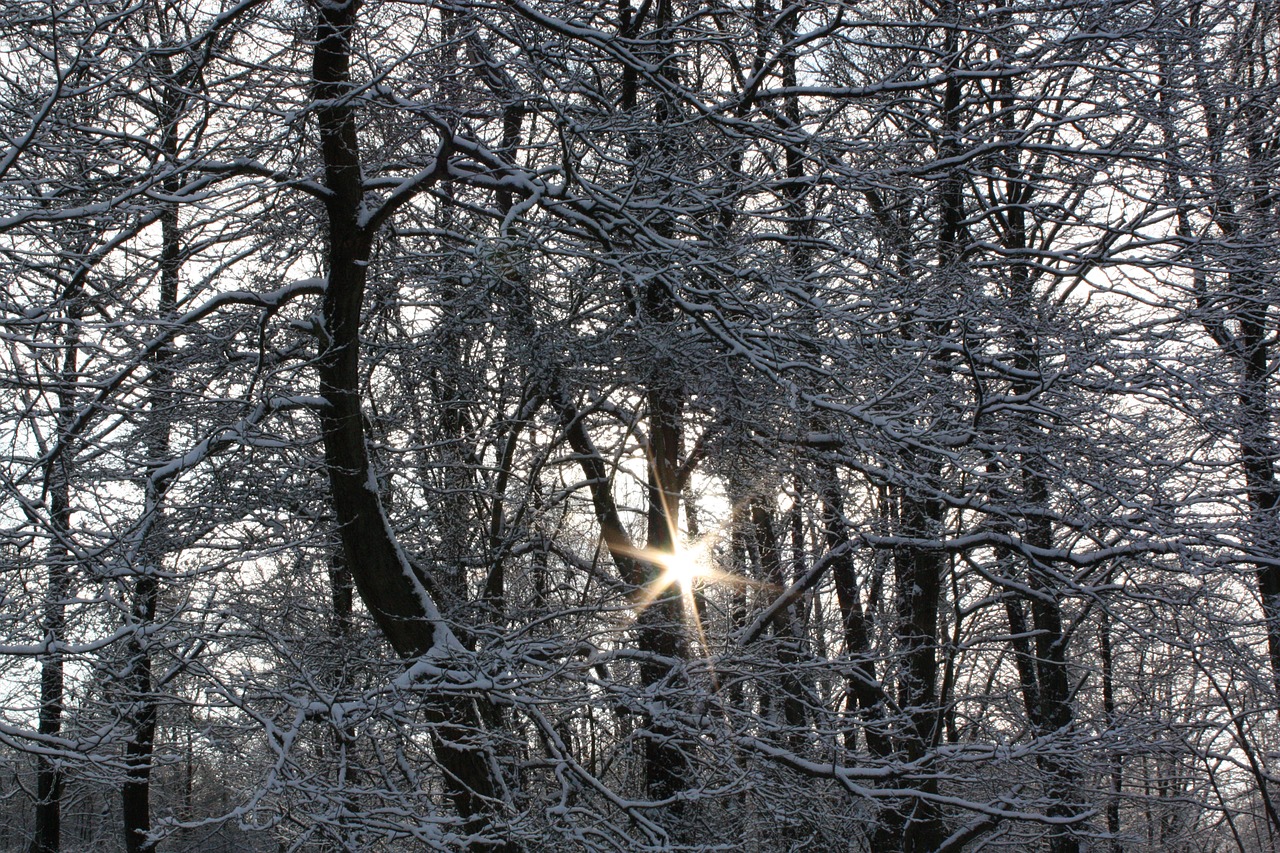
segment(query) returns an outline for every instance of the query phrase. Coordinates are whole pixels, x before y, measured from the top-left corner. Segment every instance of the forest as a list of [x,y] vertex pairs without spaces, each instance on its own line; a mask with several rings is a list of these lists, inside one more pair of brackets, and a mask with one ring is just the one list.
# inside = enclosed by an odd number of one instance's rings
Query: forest
[[877,853],[1269,853],[1280,843],[1280,0],[8,0],[0,5],[0,397],[0,589],[0,849],[20,853],[337,853],[341,851]]

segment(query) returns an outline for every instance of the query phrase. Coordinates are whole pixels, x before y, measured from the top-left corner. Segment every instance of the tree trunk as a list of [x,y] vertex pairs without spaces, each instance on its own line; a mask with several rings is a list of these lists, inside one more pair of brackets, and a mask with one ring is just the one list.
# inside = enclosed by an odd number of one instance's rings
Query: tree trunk
[[[1110,617],[1103,603],[1099,627],[1099,646],[1101,666],[1104,718],[1109,730],[1113,733],[1117,731],[1118,724],[1114,677],[1114,665]],[[1120,802],[1123,791],[1123,771],[1122,758],[1118,750],[1113,748],[1108,755],[1110,794],[1106,806],[1106,819],[1110,853],[1123,853],[1121,841]]]
[[[71,450],[64,442],[74,417],[77,398],[75,391],[81,330],[79,324],[82,277],[76,277],[65,301],[69,322],[62,339],[62,361],[57,377],[58,410],[56,417],[61,453],[52,458],[45,467],[44,480],[49,502],[49,522],[51,538],[46,554],[47,576],[42,623],[46,651],[40,665],[40,701],[38,713],[38,731],[42,736],[55,737],[61,733],[65,691],[63,654],[61,650],[66,626],[66,603],[72,587],[70,551],[68,547],[71,517]],[[30,848],[31,853],[59,853],[61,846],[64,776],[60,762],[54,757],[41,753],[37,758],[37,767],[34,834]]]
[[[806,716],[803,683],[797,671],[800,667],[801,657],[799,653],[800,638],[797,628],[794,604],[779,610],[772,620],[771,628],[777,644],[778,663],[782,674],[779,693],[786,727],[786,738],[792,749],[798,749],[805,741]],[[750,517],[756,553],[760,564],[761,576],[772,588],[785,589],[787,585],[773,512],[764,499],[757,497],[750,502]],[[765,696],[771,695],[770,685],[766,684]]]
[[[64,664],[60,649],[65,627],[65,607],[71,584],[68,551],[62,538],[68,534],[71,513],[65,448],[62,455],[51,462],[46,471],[46,481],[49,494],[51,531],[54,537],[46,554],[48,572],[42,627],[47,650],[41,663],[40,696],[38,731],[42,736],[55,737],[61,733],[64,693]],[[35,815],[35,832],[30,849],[32,853],[59,853],[61,846],[61,813],[64,779],[60,763],[56,758],[41,753],[37,759]],[[69,346],[66,364],[74,366],[73,349]],[[69,403],[69,390],[59,395]]]
[[[839,491],[834,472],[830,472],[823,484],[822,513],[823,529],[828,551],[837,555],[832,559],[832,569],[843,631],[845,654],[849,657],[852,671],[846,680],[846,707],[849,712],[855,712],[862,725],[867,748],[873,757],[884,758],[892,753],[892,743],[883,728],[882,718],[885,711],[883,689],[877,679],[870,627],[864,611],[843,508],[843,499]],[[845,735],[847,749],[856,750],[855,729],[849,728]]]
[[[129,704],[125,722],[129,735],[125,745],[126,776],[121,791],[124,839],[127,853],[147,853],[155,848],[151,836],[150,781],[158,712],[154,691],[149,629],[155,619],[159,596],[158,574],[166,552],[163,501],[168,482],[148,477],[144,484],[146,517],[142,521],[142,540],[139,544],[131,614],[133,632],[127,644],[129,660],[125,685]],[[150,464],[162,464],[169,456],[173,396],[171,367],[172,345],[159,347],[152,357],[143,441]],[[161,232],[160,285],[157,314],[163,324],[176,316],[183,248],[177,203],[166,202],[160,216]],[[183,90],[166,55],[157,57],[163,92],[159,117],[162,150],[167,165],[176,166],[178,155],[178,123],[183,109]],[[164,192],[171,197],[177,194],[181,184],[175,175],[163,179]]]
[[[1236,283],[1245,276],[1232,274],[1229,280],[1241,289],[1248,304],[1239,313],[1238,356],[1239,381],[1237,394],[1239,405],[1238,427],[1241,467],[1244,473],[1254,530],[1251,538],[1264,553],[1273,553],[1276,540],[1274,532],[1280,525],[1280,487],[1275,476],[1276,443],[1273,433],[1273,417],[1268,396],[1268,382],[1271,375],[1271,332],[1268,326],[1269,307],[1262,296],[1267,290],[1254,282]],[[1280,564],[1270,561],[1259,561],[1256,568],[1257,583],[1262,602],[1274,685],[1280,696]]]
[[[326,467],[346,566],[363,601],[396,652],[410,661],[432,650],[447,655],[467,653],[445,622],[434,599],[400,547],[382,506],[379,484],[368,455],[359,381],[361,314],[375,224],[360,219],[366,203],[350,77],[351,47],[358,2],[316,3],[317,22],[313,60],[314,92],[325,178],[328,227],[326,251],[328,279],[322,307],[323,337],[318,367],[321,394],[327,402],[320,415]],[[446,790],[476,848],[516,851],[516,844],[492,840],[494,814],[504,797],[476,706],[469,698],[439,696],[428,707],[432,743],[444,775]]]
[[[915,785],[925,796],[938,794],[938,781],[927,772],[928,757],[939,742],[941,717],[937,702],[938,662],[938,624],[942,577],[947,564],[944,550],[923,545],[898,545],[893,552],[899,653],[906,661],[899,688],[898,703],[903,715],[896,747],[922,777]],[[946,838],[936,804],[925,798],[913,798],[888,815],[882,824],[874,848],[883,851],[900,850],[904,853],[932,853]],[[891,490],[896,502],[900,536],[914,540],[939,539],[945,510],[941,502],[899,488]],[[931,474],[936,474],[936,466],[926,466]]]

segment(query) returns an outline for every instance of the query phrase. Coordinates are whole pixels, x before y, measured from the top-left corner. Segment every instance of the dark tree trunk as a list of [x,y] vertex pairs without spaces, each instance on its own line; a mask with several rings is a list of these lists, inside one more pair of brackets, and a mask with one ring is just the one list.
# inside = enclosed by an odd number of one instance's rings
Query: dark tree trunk
[[[1030,608],[1035,648],[1035,695],[1023,694],[1029,707],[1038,703],[1037,713],[1029,718],[1041,736],[1065,736],[1073,725],[1070,676],[1067,659],[1067,637],[1064,633],[1060,585],[1047,565],[1035,556],[1027,557]],[[1038,316],[1032,290],[1032,273],[1020,260],[1030,247],[1024,213],[1033,193],[1016,156],[1006,162],[1006,196],[1009,202],[1004,243],[1014,260],[1010,269],[1010,288],[1014,309],[1029,320]],[[1043,468],[1047,455],[1027,454],[1020,456],[1021,503],[1026,509],[1024,542],[1043,553],[1048,552],[1054,545],[1050,486]],[[1052,802],[1047,815],[1066,821],[1079,816],[1079,778],[1073,767],[1063,757],[1064,749],[1049,749],[1037,757],[1046,778],[1046,792]],[[1020,328],[1014,332],[1018,348],[1014,362],[1023,370],[1039,374],[1040,364],[1033,331]],[[1058,826],[1050,835],[1050,853],[1077,853],[1081,843],[1070,826]],[[1029,446],[1047,447],[1051,436],[1025,416],[1020,425]],[[1027,381],[1014,381],[1014,394],[1034,396],[1038,388]],[[1015,645],[1020,663],[1020,677],[1026,687],[1024,649]],[[1013,104],[1012,83],[1001,81],[1006,103]]]
[[[68,541],[72,516],[71,497],[71,468],[72,450],[63,443],[60,452],[45,465],[44,478],[50,509],[51,540],[46,553],[47,578],[41,628],[47,648],[40,665],[40,703],[38,713],[38,731],[42,736],[55,737],[61,733],[65,694],[64,661],[61,648],[66,626],[66,603],[72,587]],[[35,814],[35,829],[30,848],[31,853],[59,853],[61,846],[64,776],[60,762],[54,757],[41,753],[37,758]],[[62,361],[58,377],[57,397],[59,409],[56,418],[60,443],[64,442],[74,417],[77,400],[75,385],[79,362],[82,275],[75,278],[65,297],[69,322],[62,341]]]
[[[1275,476],[1276,443],[1273,433],[1273,417],[1267,393],[1271,370],[1271,333],[1268,327],[1269,308],[1262,295],[1266,290],[1259,284],[1245,279],[1243,275],[1231,275],[1230,280],[1241,292],[1246,305],[1239,313],[1238,352],[1239,383],[1238,388],[1240,457],[1255,528],[1252,537],[1261,552],[1274,553],[1277,540],[1275,531],[1280,527],[1280,489]],[[1262,602],[1274,684],[1280,696],[1280,563],[1259,560],[1256,570],[1257,583]]]
[[[48,648],[41,663],[40,696],[38,731],[42,736],[55,737],[61,733],[64,696],[64,664],[60,649],[65,627],[65,605],[70,590],[69,557],[65,544],[59,539],[68,533],[70,518],[69,484],[63,457],[53,461],[46,472],[49,494],[51,522],[55,538],[47,552],[48,579],[46,587],[42,628]],[[62,805],[64,782],[62,769],[56,758],[41,754],[37,759],[35,815],[35,832],[30,849],[31,853],[59,853],[61,846]]]
[[[379,485],[368,455],[359,381],[361,315],[372,243],[377,224],[361,220],[365,199],[350,75],[351,43],[358,3],[318,3],[313,63],[314,91],[326,187],[328,281],[323,301],[323,339],[318,368],[320,390],[327,403],[320,415],[326,465],[344,558],[357,591],[397,654],[411,660],[429,651],[466,653],[443,619],[432,596],[398,544],[382,506]],[[444,775],[446,791],[462,820],[464,833],[478,837],[494,831],[494,814],[502,800],[495,762],[484,740],[482,721],[472,700],[440,696],[428,706],[432,743]],[[514,843],[476,843],[477,849],[516,850]]]
[[[885,709],[883,690],[877,678],[870,628],[864,610],[843,508],[843,501],[833,471],[823,485],[822,512],[823,531],[828,551],[836,555],[832,559],[832,569],[843,631],[845,654],[849,657],[852,670],[846,681],[846,706],[849,712],[855,712],[863,727],[865,744],[873,757],[884,758],[892,753],[892,745],[883,727],[883,716]],[[856,749],[855,729],[850,728],[845,735],[847,748]]]
[[[1067,660],[1067,637],[1064,632],[1058,585],[1045,566],[1033,557],[1029,562],[1030,605],[1035,636],[1036,665],[1039,705],[1037,715],[1031,719],[1038,735],[1045,736],[1066,736],[1073,725],[1070,678]],[[1079,781],[1063,747],[1039,752],[1038,759],[1046,778],[1046,795],[1052,800],[1047,812],[1049,817],[1070,820],[1078,815]],[[1023,478],[1026,499],[1030,507],[1048,507],[1048,489],[1042,477],[1028,468],[1029,462],[1024,462]],[[1048,550],[1052,545],[1052,531],[1047,519],[1040,517],[1029,520],[1026,542],[1037,549]],[[1050,853],[1076,853],[1080,848],[1079,840],[1070,826],[1059,826],[1050,833]]]
[[[938,705],[938,622],[942,577],[947,565],[944,550],[923,545],[900,545],[894,548],[895,596],[897,603],[897,640],[905,664],[899,687],[898,704],[903,711],[895,747],[924,777],[913,783],[925,796],[938,794],[938,781],[927,772],[928,757],[939,742],[941,717]],[[904,853],[932,853],[946,838],[936,804],[925,798],[912,798],[885,817],[874,845],[876,850],[900,850]],[[904,489],[894,489],[900,536],[915,540],[940,539],[944,508],[939,500],[919,496]],[[936,466],[928,466],[926,481],[936,477]]]
[[[800,639],[794,604],[779,609],[773,619],[771,628],[777,644],[778,663],[781,671],[780,697],[788,742],[794,750],[804,744],[806,719],[803,683],[798,671],[801,665]],[[750,505],[750,520],[762,577],[773,588],[784,589],[787,585],[773,512],[762,498],[754,498]],[[771,692],[766,685],[766,697]]]
[[[1118,724],[1114,677],[1114,666],[1110,617],[1104,606],[1100,617],[1099,632],[1099,646],[1101,666],[1104,718],[1109,729],[1115,733]],[[1120,802],[1123,791],[1123,771],[1122,758],[1118,750],[1113,748],[1108,755],[1110,794],[1106,807],[1107,832],[1110,837],[1109,846],[1111,853],[1123,853],[1121,839]]]
[[[647,553],[670,553],[674,543],[674,528],[678,514],[679,489],[664,478],[678,471],[679,427],[668,408],[664,422],[663,399],[651,400],[657,411],[651,413],[651,455],[646,550],[637,549],[626,531],[612,493],[608,468],[591,439],[580,415],[564,397],[557,400],[563,420],[566,438],[577,456],[592,497],[593,507],[603,540],[625,584],[632,589],[633,599],[640,609],[637,618],[637,647],[645,656],[640,668],[641,684],[646,687],[658,686],[672,677],[670,662],[684,659],[688,655],[679,590],[673,586],[658,588],[662,568],[643,557]],[[691,745],[682,741],[672,724],[645,716],[645,776],[647,793],[654,799],[668,799],[688,787],[691,771]]]
[[[125,745],[126,776],[120,792],[125,845],[128,853],[147,853],[155,848],[151,835],[150,784],[158,710],[153,681],[153,667],[148,630],[155,619],[160,590],[158,576],[165,553],[163,499],[168,483],[148,478],[144,484],[148,518],[143,520],[143,540],[139,548],[131,611],[133,633],[127,645],[130,662],[126,682],[129,706],[125,721],[129,735]],[[163,464],[170,452],[172,389],[172,345],[164,345],[153,354],[144,442],[150,463]],[[160,285],[157,313],[162,323],[171,321],[177,310],[178,288],[183,256],[178,205],[166,202],[160,216],[161,232]],[[178,126],[184,98],[168,57],[161,56],[158,61],[163,93],[160,113],[161,149],[169,165],[176,166],[178,155]],[[180,188],[179,178],[171,176],[162,182],[167,195],[175,196]]]
[[[680,502],[679,469],[683,412],[682,391],[673,375],[672,364],[655,365],[648,392],[650,444],[650,460],[647,490],[647,550],[660,553],[672,553],[676,547]],[[683,623],[683,605],[679,584],[673,584],[659,592],[657,597],[638,617],[640,651],[653,653],[641,664],[641,680],[645,687],[661,684],[673,676],[668,661],[684,659],[688,653]],[[691,773],[691,744],[682,740],[672,725],[663,721],[647,720],[650,736],[645,739],[646,786],[653,799],[668,799],[688,787]],[[668,327],[675,317],[669,296],[660,284],[649,288],[647,309],[651,319]],[[674,813],[681,810],[677,802]]]

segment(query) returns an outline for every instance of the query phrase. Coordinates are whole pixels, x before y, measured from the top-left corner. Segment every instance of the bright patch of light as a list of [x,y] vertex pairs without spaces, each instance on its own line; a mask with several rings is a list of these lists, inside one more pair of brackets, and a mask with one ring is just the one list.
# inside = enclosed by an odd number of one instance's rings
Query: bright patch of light
[[[713,585],[771,588],[767,585],[721,569],[717,555],[717,545],[723,538],[725,531],[722,527],[669,551],[655,548],[627,549],[628,556],[646,563],[658,571],[633,601],[633,606],[637,615],[660,600],[672,604],[669,591],[678,591],[678,606],[692,633],[691,639],[708,651],[710,647],[702,621],[698,603],[706,587]],[[671,530],[673,540],[680,538],[678,531]]]
[[713,581],[719,573],[714,567],[705,542],[700,542],[689,548],[681,547],[670,553],[660,552],[655,553],[655,562],[662,568],[662,575],[657,584],[661,588],[677,583],[683,592],[691,592],[700,581]]

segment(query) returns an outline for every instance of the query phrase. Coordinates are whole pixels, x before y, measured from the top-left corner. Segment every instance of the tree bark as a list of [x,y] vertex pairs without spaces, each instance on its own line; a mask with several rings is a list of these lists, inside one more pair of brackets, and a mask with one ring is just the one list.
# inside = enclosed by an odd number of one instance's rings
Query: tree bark
[[[322,304],[322,343],[318,367],[321,394],[327,403],[320,414],[325,460],[344,559],[356,588],[379,627],[400,657],[411,660],[430,652],[465,655],[465,649],[445,623],[434,599],[399,545],[382,505],[380,488],[368,454],[359,380],[361,314],[376,224],[361,220],[366,202],[350,73],[351,54],[358,2],[316,3],[317,20],[313,58],[314,93],[327,195],[327,285]],[[493,838],[495,813],[503,799],[495,762],[484,738],[482,721],[473,701],[465,697],[438,696],[428,707],[432,743],[445,777],[445,788],[461,820],[470,847],[514,852],[517,844]]]
[[[154,621],[159,599],[159,571],[166,551],[163,502],[168,483],[147,476],[144,486],[146,512],[138,551],[131,612],[133,632],[127,644],[129,660],[126,688],[129,706],[125,721],[129,736],[125,744],[126,775],[120,791],[124,837],[127,853],[147,853],[155,848],[151,835],[150,782],[158,713],[153,681],[153,668],[148,630]],[[172,345],[160,346],[152,356],[143,442],[150,464],[160,464],[169,457],[173,393],[171,367]],[[176,314],[183,253],[178,204],[166,202],[161,213],[161,253],[157,315],[162,323],[171,321]],[[166,166],[176,167],[178,156],[178,125],[184,104],[183,85],[176,79],[170,58],[162,53],[156,60],[162,90],[159,116],[161,144]],[[180,180],[172,174],[161,181],[167,195],[173,198],[180,189]]]
[[[40,702],[38,712],[38,731],[42,736],[55,737],[61,734],[65,692],[65,666],[61,648],[66,628],[66,604],[72,588],[71,555],[68,545],[73,510],[71,503],[71,449],[63,445],[62,451],[48,462],[43,473],[49,504],[49,527],[51,538],[46,554],[47,578],[41,625],[46,649],[40,664]],[[73,279],[64,297],[69,322],[62,336],[61,366],[56,378],[58,410],[55,417],[60,443],[64,443],[74,418],[77,401],[76,384],[79,361],[81,298],[84,270]],[[34,836],[30,846],[31,853],[60,853],[62,834],[62,808],[65,780],[61,764],[55,757],[40,753],[37,760]]]
[[[828,551],[836,555],[831,562],[842,626],[845,653],[850,659],[852,671],[846,680],[846,706],[848,711],[856,712],[863,728],[865,744],[872,756],[883,759],[892,753],[892,743],[883,728],[885,706],[883,688],[877,679],[875,660],[871,642],[871,630],[864,610],[843,508],[843,498],[839,491],[833,471],[823,484],[822,513],[823,531]],[[851,750],[856,749],[855,729],[850,728],[846,733],[846,746]]]
[[[42,736],[55,737],[61,733],[64,696],[64,663],[60,648],[66,624],[65,607],[71,584],[68,553],[64,540],[69,531],[71,512],[69,497],[70,490],[65,451],[47,467],[45,476],[49,495],[52,541],[46,555],[48,571],[42,627],[47,648],[41,666],[38,730]],[[30,849],[31,853],[59,853],[61,848],[62,808],[64,777],[60,762],[56,758],[42,754],[37,759],[35,815],[35,832]],[[68,346],[68,355],[63,364],[73,369],[75,361],[72,348]],[[58,396],[69,404],[70,391],[64,391]]]
[[[794,604],[779,610],[773,619],[772,631],[777,643],[778,663],[782,672],[780,695],[787,739],[792,749],[798,749],[805,741],[806,716],[803,683],[797,671],[802,663],[799,651],[800,639],[798,635]],[[762,576],[770,586],[783,590],[787,585],[773,512],[764,499],[756,497],[750,503],[750,520]],[[771,695],[767,684],[765,696]]]
[[[899,653],[906,661],[898,692],[898,704],[904,714],[895,746],[922,777],[916,784],[921,793],[935,796],[939,791],[937,779],[927,772],[928,757],[939,742],[941,718],[938,702],[938,623],[942,576],[947,564],[944,549],[912,544],[894,547],[893,557]],[[928,799],[916,797],[889,813],[882,823],[874,846],[878,850],[900,850],[904,853],[932,853],[946,838],[936,804]],[[945,509],[941,502],[898,487],[889,491],[896,504],[900,536],[915,540],[940,538]],[[928,474],[936,475],[935,465],[927,465]]]

